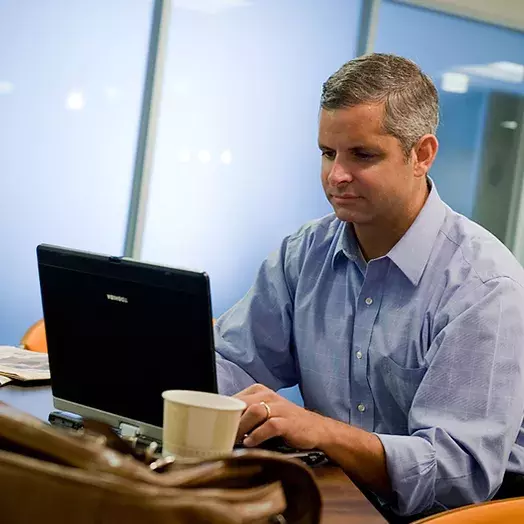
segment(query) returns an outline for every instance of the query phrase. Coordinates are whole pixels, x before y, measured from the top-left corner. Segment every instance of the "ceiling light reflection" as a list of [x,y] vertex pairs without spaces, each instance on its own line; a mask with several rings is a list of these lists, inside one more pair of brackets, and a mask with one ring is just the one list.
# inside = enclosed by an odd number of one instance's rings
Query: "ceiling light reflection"
[[6,81],[0,81],[0,95],[3,95],[12,94],[14,90],[14,85],[12,82]]
[[228,149],[229,150],[224,150],[221,155],[220,158],[222,162],[223,163],[227,165],[231,164],[232,160],[232,155],[230,150]]
[[211,159],[211,155],[209,151],[205,150],[200,150],[198,153],[198,158],[201,163],[205,164],[209,163]]
[[80,110],[84,108],[86,102],[84,96],[82,92],[71,92],[67,97],[66,104],[66,108],[72,110]]
[[464,93],[468,92],[469,78],[467,75],[461,73],[447,72],[442,75],[442,80],[441,87],[443,91],[454,93]]

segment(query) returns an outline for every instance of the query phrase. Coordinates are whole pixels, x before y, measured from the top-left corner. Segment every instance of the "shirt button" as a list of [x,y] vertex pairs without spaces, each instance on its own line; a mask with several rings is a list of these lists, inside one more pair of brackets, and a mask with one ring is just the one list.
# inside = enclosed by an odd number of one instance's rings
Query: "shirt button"
[[372,304],[373,303],[373,299],[370,297],[369,297],[365,299],[365,302],[368,306]]
[[356,353],[356,357],[359,359],[362,359],[363,355],[361,351],[357,351]]
[[361,413],[365,411],[365,409],[366,409],[364,404],[360,403],[357,407],[357,408]]

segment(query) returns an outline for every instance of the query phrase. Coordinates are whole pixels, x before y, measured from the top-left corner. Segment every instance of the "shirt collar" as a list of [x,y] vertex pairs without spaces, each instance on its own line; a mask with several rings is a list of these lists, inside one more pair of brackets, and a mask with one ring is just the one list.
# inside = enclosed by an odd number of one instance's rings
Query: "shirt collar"
[[[405,234],[386,256],[404,273],[414,286],[418,285],[431,253],[436,238],[445,219],[446,207],[439,195],[433,181],[428,177],[430,184],[430,191],[426,202],[413,223]],[[332,261],[333,268],[340,253],[344,253],[348,259],[357,263],[362,257],[353,229],[349,223],[340,222],[339,233]]]
[[360,260],[365,267],[365,263],[353,229],[352,224],[341,221],[338,230],[338,237],[332,259],[332,268],[334,268],[336,261],[342,253],[347,257],[347,259],[357,264],[360,268],[359,262]]
[[390,251],[387,255],[412,283],[414,286],[418,285],[428,261],[438,234],[444,221],[446,213],[446,206],[440,197],[432,180],[430,178],[430,191],[426,202],[413,223],[404,235]]

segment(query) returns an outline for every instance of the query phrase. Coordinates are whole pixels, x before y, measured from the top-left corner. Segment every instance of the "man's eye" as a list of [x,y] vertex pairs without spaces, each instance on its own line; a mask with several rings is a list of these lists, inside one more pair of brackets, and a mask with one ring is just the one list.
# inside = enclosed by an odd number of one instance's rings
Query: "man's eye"
[[336,155],[336,152],[334,151],[323,150],[321,155],[331,161],[335,159]]
[[357,159],[365,161],[370,161],[376,158],[376,155],[372,153],[360,152],[355,152],[355,157],[356,155]]

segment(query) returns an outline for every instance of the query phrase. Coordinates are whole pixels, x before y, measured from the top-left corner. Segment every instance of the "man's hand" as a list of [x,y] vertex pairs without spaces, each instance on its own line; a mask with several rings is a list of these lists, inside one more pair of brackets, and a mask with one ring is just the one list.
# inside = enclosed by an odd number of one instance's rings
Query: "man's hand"
[[[269,438],[280,436],[294,448],[303,449],[321,449],[332,460],[340,465],[350,477],[360,484],[367,487],[377,494],[387,499],[391,496],[391,485],[387,471],[384,447],[377,435],[306,410],[285,399],[263,385],[254,384],[234,396],[245,401],[248,406],[241,417],[238,435],[238,440],[242,441],[245,434],[250,435],[243,440],[246,447],[257,446]],[[266,408],[263,403],[269,406],[270,418]]]
[[[256,383],[234,396],[244,401],[248,406],[241,419],[237,438],[247,447],[256,446],[273,437],[281,437],[291,446],[298,449],[311,449],[321,447],[325,432],[324,425],[328,419],[316,413],[308,411],[285,399],[265,386]],[[263,403],[266,403],[270,411],[270,416],[268,419],[268,411]],[[250,435],[243,439],[246,434]]]

